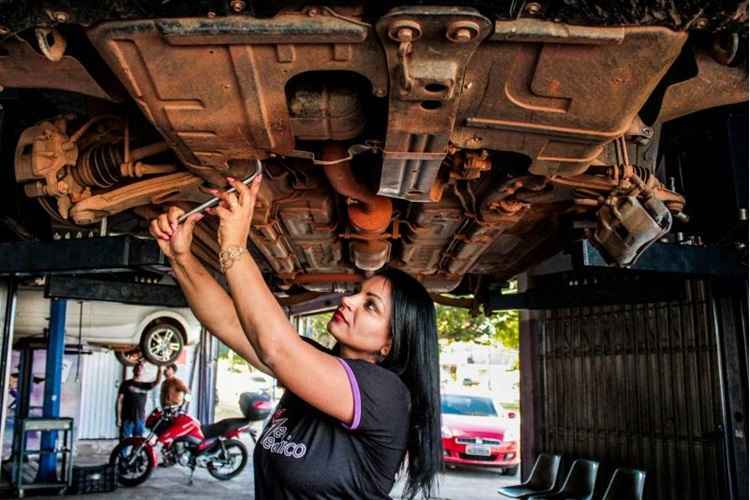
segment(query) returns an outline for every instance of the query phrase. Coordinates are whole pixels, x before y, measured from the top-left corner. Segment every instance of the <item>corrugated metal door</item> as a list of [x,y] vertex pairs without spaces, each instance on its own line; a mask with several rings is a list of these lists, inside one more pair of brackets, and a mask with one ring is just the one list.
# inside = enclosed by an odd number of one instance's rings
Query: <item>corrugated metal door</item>
[[115,439],[118,435],[116,424],[116,400],[119,387],[122,380],[122,366],[117,360],[112,351],[103,351],[84,356],[82,384],[81,391],[81,405],[80,418],[78,423],[79,429],[78,439]]
[[687,284],[686,299],[674,302],[562,309],[544,312],[536,324],[537,352],[537,408],[541,410],[536,423],[538,440],[534,450],[561,453],[569,457],[593,458],[602,462],[598,485],[605,486],[614,467],[623,466],[643,469],[648,472],[646,498],[657,500],[677,499],[696,500],[727,498],[725,451],[723,447],[723,416],[718,354],[710,301],[701,282]]

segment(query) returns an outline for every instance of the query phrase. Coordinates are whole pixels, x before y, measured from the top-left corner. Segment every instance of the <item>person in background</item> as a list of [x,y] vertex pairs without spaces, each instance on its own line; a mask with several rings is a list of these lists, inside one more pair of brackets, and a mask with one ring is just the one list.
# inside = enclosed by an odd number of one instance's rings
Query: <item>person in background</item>
[[124,381],[120,387],[117,400],[116,424],[120,431],[120,438],[123,439],[129,437],[141,437],[145,432],[145,406],[148,392],[158,385],[161,381],[162,375],[161,370],[157,370],[157,375],[156,379],[150,382],[140,381],[144,368],[142,362],[133,367],[133,378]]
[[176,376],[176,373],[178,368],[175,363],[172,363],[164,369],[165,379],[161,386],[160,403],[161,407],[180,405],[184,402],[184,395],[189,392],[188,388],[182,380]]
[[10,410],[15,410],[17,406],[17,402],[19,394],[18,391],[18,373],[12,373],[10,377],[9,392],[10,397],[11,396],[12,400],[7,408]]

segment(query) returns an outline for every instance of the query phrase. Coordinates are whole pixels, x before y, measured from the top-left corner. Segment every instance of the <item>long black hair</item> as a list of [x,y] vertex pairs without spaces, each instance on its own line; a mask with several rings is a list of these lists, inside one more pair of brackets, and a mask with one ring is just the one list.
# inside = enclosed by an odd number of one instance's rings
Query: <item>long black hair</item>
[[385,278],[391,285],[392,313],[390,324],[392,343],[390,352],[379,364],[399,376],[411,393],[411,407],[407,448],[407,480],[403,496],[411,500],[421,492],[425,498],[429,498],[435,486],[442,461],[442,448],[440,415],[439,356],[435,306],[430,296],[420,282],[402,271],[392,268],[385,268],[376,274]]

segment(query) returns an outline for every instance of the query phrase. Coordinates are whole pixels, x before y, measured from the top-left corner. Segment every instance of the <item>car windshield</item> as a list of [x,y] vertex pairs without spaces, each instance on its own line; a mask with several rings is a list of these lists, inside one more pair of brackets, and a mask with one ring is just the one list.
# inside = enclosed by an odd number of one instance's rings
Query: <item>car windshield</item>
[[442,398],[442,414],[448,414],[478,416],[497,416],[497,412],[492,400],[489,398],[474,396],[444,395]]

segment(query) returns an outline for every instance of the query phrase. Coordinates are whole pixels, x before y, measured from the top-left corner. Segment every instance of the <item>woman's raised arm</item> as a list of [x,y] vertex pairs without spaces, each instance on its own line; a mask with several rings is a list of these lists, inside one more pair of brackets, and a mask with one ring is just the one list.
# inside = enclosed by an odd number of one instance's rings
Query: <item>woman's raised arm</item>
[[285,313],[266,284],[258,267],[246,250],[247,241],[255,203],[261,180],[260,175],[249,187],[231,178],[230,182],[237,190],[237,195],[215,191],[222,199],[222,203],[212,211],[220,217],[219,236],[223,253],[224,269],[232,299],[245,335],[262,362],[274,372],[279,381],[296,395],[321,411],[347,424],[351,423],[354,415],[354,399],[347,373],[337,358],[321,351],[303,341],[289,321]]
[[184,293],[190,307],[196,317],[207,330],[253,366],[271,376],[276,376],[270,368],[261,361],[244,333],[231,298],[190,250],[194,226],[203,216],[198,214],[192,216],[182,225],[177,224],[177,218],[185,212],[177,207],[171,207],[168,212],[151,221],[150,232],[157,240],[162,251],[169,258],[177,281]]

